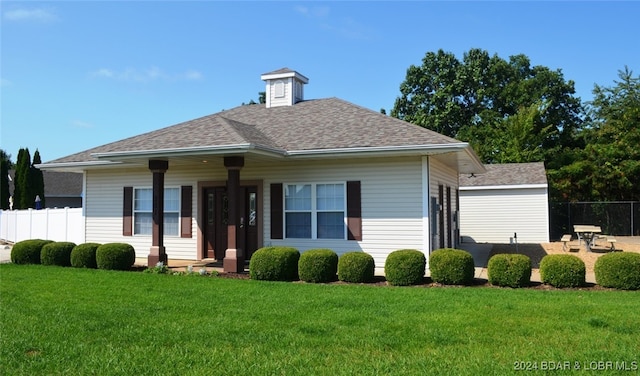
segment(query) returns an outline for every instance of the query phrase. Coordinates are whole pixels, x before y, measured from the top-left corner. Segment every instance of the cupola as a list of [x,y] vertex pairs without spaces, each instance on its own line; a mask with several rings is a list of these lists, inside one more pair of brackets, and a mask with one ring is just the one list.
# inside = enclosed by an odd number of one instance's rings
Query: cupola
[[278,70],[267,73],[261,75],[261,79],[266,82],[266,107],[292,106],[296,103],[304,100],[304,92],[303,85],[308,83],[308,78],[295,71],[288,68],[283,68]]

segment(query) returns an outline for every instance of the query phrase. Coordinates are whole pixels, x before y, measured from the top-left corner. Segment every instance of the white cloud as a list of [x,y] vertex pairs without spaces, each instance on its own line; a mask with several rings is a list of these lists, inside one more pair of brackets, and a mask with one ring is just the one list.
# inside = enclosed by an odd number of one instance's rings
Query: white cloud
[[17,9],[9,10],[4,12],[4,19],[11,21],[52,21],[57,19],[57,15],[50,10],[41,8],[31,9],[21,8],[23,9]]
[[369,37],[373,32],[363,25],[359,24],[355,19],[347,17],[337,20],[333,17],[330,17],[330,7],[317,7],[319,6],[309,7],[300,5],[293,8],[296,12],[308,18],[316,21],[318,26],[330,32],[338,35],[344,38],[360,40],[369,39]]
[[90,123],[83,121],[79,120],[75,120],[71,123],[73,127],[77,128],[81,128],[85,129],[94,128],[94,125]]
[[299,13],[305,16],[312,18],[327,18],[330,12],[330,8],[328,7],[314,7],[310,8],[305,6],[296,6],[294,9]]
[[12,85],[12,82],[9,80],[4,78],[0,78],[0,87],[7,87]]
[[91,72],[92,76],[100,78],[114,79],[116,80],[130,82],[139,82],[143,83],[157,81],[177,81],[190,80],[190,81],[203,79],[204,75],[200,72],[195,70],[190,70],[180,73],[168,73],[156,66],[151,66],[150,68],[144,69],[127,68],[123,70],[119,71],[107,68],[101,68],[95,71]]

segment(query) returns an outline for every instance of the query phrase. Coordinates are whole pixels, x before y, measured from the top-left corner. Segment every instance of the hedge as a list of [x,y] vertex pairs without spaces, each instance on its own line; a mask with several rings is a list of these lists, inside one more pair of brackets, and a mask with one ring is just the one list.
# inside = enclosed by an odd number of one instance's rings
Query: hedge
[[570,287],[577,287],[585,285],[586,268],[584,262],[578,256],[563,254],[544,255],[540,263],[540,269],[541,281],[552,286],[561,288]]
[[15,243],[12,248],[10,257],[12,263],[17,264],[41,264],[41,251],[43,246],[47,244],[53,242],[50,240],[32,239],[30,240],[26,240]]
[[389,254],[385,262],[385,276],[388,283],[392,285],[404,286],[422,283],[425,274],[426,258],[422,252],[414,249],[395,250]]
[[292,281],[298,279],[298,262],[300,257],[300,253],[297,249],[290,247],[277,247],[264,247],[255,251],[251,257],[249,270],[251,279],[273,281]]
[[71,266],[81,268],[97,268],[96,255],[97,248],[102,244],[96,243],[84,243],[76,246],[71,252]]
[[520,254],[496,254],[489,259],[488,266],[488,279],[491,284],[498,286],[514,287],[514,288],[527,286],[530,284],[531,272],[531,260],[528,256]]
[[348,252],[341,255],[338,261],[338,279],[343,282],[360,283],[364,283],[371,282],[373,279],[375,271],[375,262],[373,258],[370,254],[362,252],[355,251],[353,252]]
[[617,252],[606,254],[597,259],[594,268],[596,283],[604,287],[608,287],[625,290],[636,290],[640,289],[640,254],[636,253],[630,253]]
[[298,264],[298,271],[300,280],[313,283],[323,283],[335,281],[338,267],[338,255],[333,250],[327,249],[312,249],[306,251],[301,254]]
[[71,253],[76,244],[71,242],[51,242],[43,246],[41,252],[41,264],[45,265],[66,266],[71,266]]
[[96,250],[96,263],[98,269],[117,270],[129,270],[135,262],[135,249],[130,244],[124,243],[107,243],[99,246]]
[[435,250],[431,253],[429,265],[430,265],[431,278],[434,282],[447,285],[469,285],[473,282],[475,269],[474,268],[474,261],[472,255],[468,252],[463,250],[448,248]]

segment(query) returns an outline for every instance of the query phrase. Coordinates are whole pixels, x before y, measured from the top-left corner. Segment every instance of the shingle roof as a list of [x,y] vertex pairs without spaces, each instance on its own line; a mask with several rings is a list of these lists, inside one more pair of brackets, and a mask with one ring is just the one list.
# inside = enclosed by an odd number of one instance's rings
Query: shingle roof
[[292,106],[266,108],[263,104],[245,105],[104,145],[88,150],[51,161],[45,164],[84,162],[98,161],[91,154],[97,153],[134,152],[196,148],[219,147],[242,144],[249,144],[281,152],[330,149],[381,147],[400,147],[410,145],[459,144],[459,141],[413,124],[361,107],[337,98],[302,101]]
[[505,185],[520,185],[547,184],[547,180],[545,168],[543,162],[536,162],[532,163],[519,163],[497,164],[485,164],[486,173],[478,174],[461,174],[459,181],[460,187],[498,186]]
[[[80,173],[51,171],[42,171],[45,191],[45,197],[82,197],[82,189],[83,175]],[[9,185],[10,192],[14,193],[14,188],[15,170],[9,170],[9,174],[11,178]]]

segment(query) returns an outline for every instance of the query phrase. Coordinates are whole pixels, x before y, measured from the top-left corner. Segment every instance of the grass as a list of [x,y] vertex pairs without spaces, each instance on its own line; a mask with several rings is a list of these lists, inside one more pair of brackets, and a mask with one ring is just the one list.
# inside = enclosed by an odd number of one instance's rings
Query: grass
[[612,362],[613,367],[639,367],[640,358],[640,292],[479,288],[378,287],[363,285],[326,285],[242,280],[194,276],[176,276],[29,265],[2,264],[0,268],[0,373],[15,375],[113,375],[136,374],[215,375],[238,374],[265,375],[351,375],[498,374],[521,373],[513,369],[517,362],[543,368],[562,361],[592,369],[600,362]]

